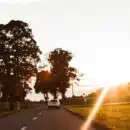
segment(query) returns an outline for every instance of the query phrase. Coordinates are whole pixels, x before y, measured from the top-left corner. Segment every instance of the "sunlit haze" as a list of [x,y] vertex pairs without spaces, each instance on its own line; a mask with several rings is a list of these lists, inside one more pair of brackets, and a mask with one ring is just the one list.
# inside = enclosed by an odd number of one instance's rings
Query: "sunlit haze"
[[[7,23],[12,19],[17,20],[21,20],[28,23],[33,32],[35,38],[37,42],[44,54],[56,48],[61,48],[66,49],[72,52],[74,56],[73,60],[71,64],[84,74],[84,80],[80,81],[80,86],[75,88],[74,92],[78,95],[84,93],[88,93],[100,87],[112,87],[117,85],[123,83],[130,81],[130,18],[130,4],[129,0],[111,0],[107,1],[103,0],[40,0],[33,0],[25,3],[21,3],[22,0],[11,0],[14,2],[4,2],[0,0],[0,7],[1,11],[0,16],[0,24]],[[36,95],[32,93],[29,97],[34,100],[40,99],[41,95]],[[67,94],[71,96],[71,90],[68,90]]]

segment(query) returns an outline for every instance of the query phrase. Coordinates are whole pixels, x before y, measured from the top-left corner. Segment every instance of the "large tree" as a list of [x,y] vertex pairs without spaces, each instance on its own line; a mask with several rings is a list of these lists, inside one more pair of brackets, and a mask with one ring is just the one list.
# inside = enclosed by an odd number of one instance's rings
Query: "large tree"
[[71,52],[64,50],[60,48],[55,49],[54,51],[50,52],[48,60],[51,65],[51,72],[53,84],[52,83],[53,92],[55,96],[55,98],[57,98],[56,95],[59,91],[62,95],[62,98],[65,98],[65,93],[67,89],[68,88],[69,88],[73,80],[78,80],[77,70],[73,67],[69,67],[71,66],[69,64],[73,57]]
[[8,98],[9,96],[11,100],[21,100],[24,98],[23,97],[29,89],[26,84],[30,77],[35,76],[35,75],[37,72],[37,63],[39,62],[40,58],[39,56],[41,52],[35,41],[33,37],[32,31],[28,26],[28,24],[22,21],[16,21],[12,20],[7,24],[0,24],[0,81],[2,85],[2,89],[1,87],[2,93],[2,99],[6,101]]

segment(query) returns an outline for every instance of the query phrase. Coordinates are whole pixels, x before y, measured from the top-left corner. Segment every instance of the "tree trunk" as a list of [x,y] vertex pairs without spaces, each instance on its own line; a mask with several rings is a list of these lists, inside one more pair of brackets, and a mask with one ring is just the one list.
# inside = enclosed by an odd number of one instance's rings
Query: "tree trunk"
[[48,93],[43,93],[45,101],[46,103],[48,100]]
[[9,100],[10,106],[9,104],[9,109],[11,112],[14,108],[14,105],[13,96],[14,95],[10,94],[10,98]]
[[2,92],[2,96],[1,100],[5,102],[8,101],[8,94]]
[[65,93],[63,92],[60,94],[62,95],[62,99],[63,99],[67,98],[65,97]]
[[54,99],[57,99],[57,93],[55,93],[57,92],[53,93]]

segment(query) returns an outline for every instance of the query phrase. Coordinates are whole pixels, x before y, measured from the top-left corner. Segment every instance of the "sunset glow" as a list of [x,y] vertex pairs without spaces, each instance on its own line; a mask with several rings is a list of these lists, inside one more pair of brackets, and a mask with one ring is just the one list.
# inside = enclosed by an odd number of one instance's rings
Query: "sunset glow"
[[[26,0],[13,0],[14,4],[9,3],[8,0],[0,0],[1,6],[0,5],[1,10],[0,19],[1,23],[8,23],[10,19],[22,20],[28,23],[30,28],[32,28],[33,35],[37,42],[43,52],[43,54],[41,57],[42,61],[45,61],[44,56],[43,55],[49,53],[52,50],[56,48],[62,48],[68,50],[72,52],[74,56],[73,60],[71,64],[76,67],[79,71],[83,73],[86,78],[85,80],[80,82],[80,87],[74,91],[78,95],[85,93],[89,93],[96,89],[95,88],[116,86],[121,83],[125,83],[130,81],[130,62],[129,58],[130,54],[130,19],[129,15],[130,9],[128,5],[130,1],[126,0],[123,2],[117,0],[113,1],[111,0],[106,2],[101,0],[97,1],[95,0],[89,1],[81,0],[83,1],[67,0],[58,0],[54,1],[52,0],[48,1],[40,0],[27,0],[26,4],[21,4],[19,3]],[[68,91],[68,95],[71,95],[70,91]],[[82,87],[82,85],[86,85],[86,87]],[[41,97],[39,95],[39,100]]]

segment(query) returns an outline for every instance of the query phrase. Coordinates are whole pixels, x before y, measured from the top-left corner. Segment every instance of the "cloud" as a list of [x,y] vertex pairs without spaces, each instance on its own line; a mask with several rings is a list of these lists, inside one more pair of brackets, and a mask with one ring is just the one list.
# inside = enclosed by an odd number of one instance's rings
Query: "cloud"
[[38,2],[41,0],[0,0],[0,3],[15,4],[25,4]]

